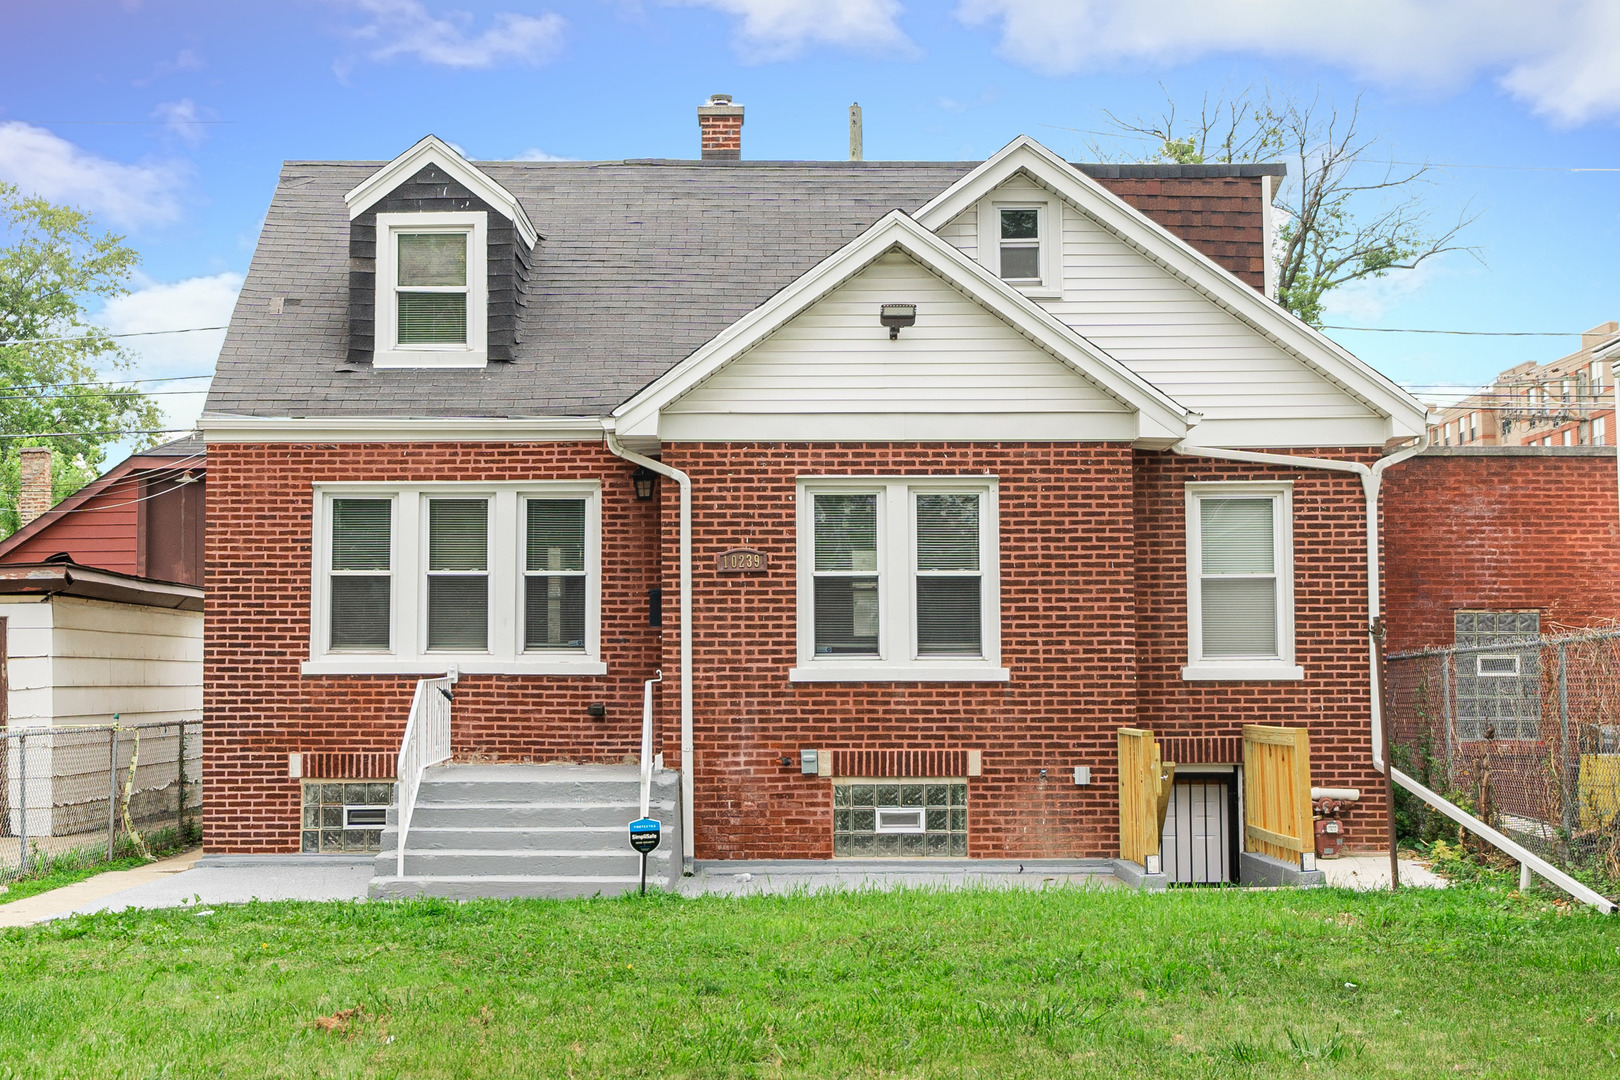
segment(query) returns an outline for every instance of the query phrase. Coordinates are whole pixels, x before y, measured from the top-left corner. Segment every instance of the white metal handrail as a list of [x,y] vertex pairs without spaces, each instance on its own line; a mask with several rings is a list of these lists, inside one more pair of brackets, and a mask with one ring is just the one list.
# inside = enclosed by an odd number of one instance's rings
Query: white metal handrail
[[645,819],[649,816],[650,802],[650,789],[653,761],[652,688],[654,684],[661,682],[662,674],[660,669],[654,677],[644,682],[644,693],[640,769],[640,818]]
[[396,876],[403,878],[407,838],[422,778],[427,768],[451,757],[451,689],[458,680],[458,672],[452,671],[444,677],[418,680],[397,762],[398,800],[398,824]]

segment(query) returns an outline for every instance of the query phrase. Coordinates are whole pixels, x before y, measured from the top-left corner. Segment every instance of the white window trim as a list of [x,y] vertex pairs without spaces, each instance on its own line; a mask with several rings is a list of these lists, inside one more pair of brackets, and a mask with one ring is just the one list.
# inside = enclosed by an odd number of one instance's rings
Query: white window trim
[[[1010,670],[1001,666],[999,548],[999,522],[995,476],[841,476],[837,477],[800,477],[797,486],[797,664],[788,672],[790,682],[1009,682]],[[915,645],[915,551],[914,492],[970,492],[980,495],[980,535],[982,656],[965,658],[918,657]],[[879,495],[878,539],[879,581],[879,658],[817,657],[814,651],[814,495],[829,493],[874,493]]]
[[1000,278],[1000,211],[1004,209],[1037,209],[1039,213],[1038,235],[1041,247],[1041,280],[1037,283],[1007,281],[1007,284],[1034,299],[1061,299],[1062,295],[1063,202],[1057,195],[1042,190],[1032,191],[997,191],[979,202],[976,213],[980,262]]
[[[437,674],[454,667],[462,673],[596,676],[608,673],[600,652],[601,594],[601,485],[595,481],[526,481],[488,484],[364,482],[314,485],[309,659],[301,665],[304,675],[399,674]],[[490,648],[484,652],[426,651],[426,498],[486,498],[490,500]],[[571,498],[585,500],[586,604],[585,649],[566,653],[523,649],[524,498]],[[332,499],[346,497],[389,498],[393,505],[391,524],[391,649],[385,652],[330,651],[328,618]]]
[[[376,215],[375,335],[374,368],[473,368],[487,365],[488,264],[487,211],[428,213],[380,213]],[[397,270],[397,235],[423,232],[464,233],[468,236],[467,261],[467,345],[400,345],[398,339]]]
[[[1292,482],[1189,482],[1185,488],[1188,661],[1181,674],[1184,681],[1294,681],[1304,679],[1304,669],[1295,662],[1294,583],[1292,509]],[[1274,499],[1274,547],[1278,585],[1277,626],[1278,657],[1270,658],[1207,658],[1203,656],[1201,613],[1201,517],[1199,501],[1205,497],[1262,497]]]

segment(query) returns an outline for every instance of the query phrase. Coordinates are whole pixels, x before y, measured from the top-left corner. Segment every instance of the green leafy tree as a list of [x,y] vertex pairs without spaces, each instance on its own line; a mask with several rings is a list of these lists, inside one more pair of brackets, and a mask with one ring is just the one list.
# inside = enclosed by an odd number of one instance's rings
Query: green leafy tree
[[[133,358],[102,329],[89,322],[87,304],[124,294],[140,257],[118,236],[99,231],[90,214],[34,196],[23,196],[15,186],[0,183],[0,537],[16,531],[20,448],[36,444],[54,449],[53,494],[58,501],[100,473],[108,446],[126,437],[120,433],[160,427],[160,410],[148,396],[116,382],[117,375],[133,366]],[[142,435],[136,445],[148,446],[156,439]]]
[[[1274,191],[1273,205],[1282,218],[1273,255],[1277,270],[1277,302],[1314,327],[1322,323],[1324,294],[1350,282],[1411,269],[1443,253],[1461,251],[1478,258],[1478,249],[1457,243],[1459,235],[1478,218],[1465,206],[1450,227],[1434,227],[1421,195],[1436,179],[1431,163],[1403,164],[1382,154],[1381,139],[1362,132],[1360,95],[1345,113],[1316,96],[1309,99],[1264,86],[1233,94],[1206,95],[1195,118],[1181,117],[1172,98],[1160,116],[1126,119],[1104,112],[1118,136],[1146,140],[1155,148],[1143,159],[1184,164],[1242,163],[1287,160],[1289,173]],[[1108,151],[1094,144],[1093,151],[1108,159]]]

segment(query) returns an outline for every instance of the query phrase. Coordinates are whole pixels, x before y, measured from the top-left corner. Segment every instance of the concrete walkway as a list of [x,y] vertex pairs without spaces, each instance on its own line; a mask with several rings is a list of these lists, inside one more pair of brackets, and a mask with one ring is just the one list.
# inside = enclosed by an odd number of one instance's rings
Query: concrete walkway
[[[1317,867],[1325,873],[1327,886],[1366,890],[1387,890],[1390,886],[1390,871],[1388,854],[1373,855],[1355,855],[1317,860]],[[1445,879],[1415,860],[1403,858],[1399,860],[1401,885],[1407,887],[1445,888],[1449,884]]]
[[679,881],[676,891],[686,896],[709,895],[741,896],[754,894],[921,887],[950,888],[973,887],[1037,889],[1066,886],[1101,888],[1121,887],[1109,860],[1073,860],[914,859],[845,861],[809,860],[697,861],[693,876]]
[[117,894],[168,882],[189,871],[203,854],[200,849],[127,870],[106,872],[76,883],[9,903],[0,904],[0,927],[24,926],[68,913],[82,907],[92,907]]

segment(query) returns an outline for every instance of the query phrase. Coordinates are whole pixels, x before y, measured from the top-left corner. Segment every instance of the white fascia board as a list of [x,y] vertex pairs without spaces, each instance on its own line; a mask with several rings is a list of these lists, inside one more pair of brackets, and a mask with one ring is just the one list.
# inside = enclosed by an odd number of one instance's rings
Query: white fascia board
[[541,238],[516,197],[435,136],[429,135],[373,174],[345,195],[351,220],[360,216],[426,165],[437,165],[485,202],[494,207],[515,224],[528,247],[532,249]]
[[1034,139],[1022,135],[916,212],[916,220],[929,230],[937,230],[1021,171],[1038,184],[1051,189],[1108,231],[1277,344],[1308,367],[1391,420],[1392,436],[1424,433],[1426,408],[1390,379],[1249,286],[1220,265],[1137,210]]
[[979,304],[1098,388],[1138,414],[1144,436],[1175,436],[1192,426],[1194,414],[1014,288],[901,211],[895,210],[767,301],[731,325],[613,412],[621,434],[654,434],[659,410],[673,403],[891,250],[901,251]]
[[261,417],[205,414],[198,423],[206,443],[409,442],[506,442],[601,441],[610,422],[598,417],[490,418]]

